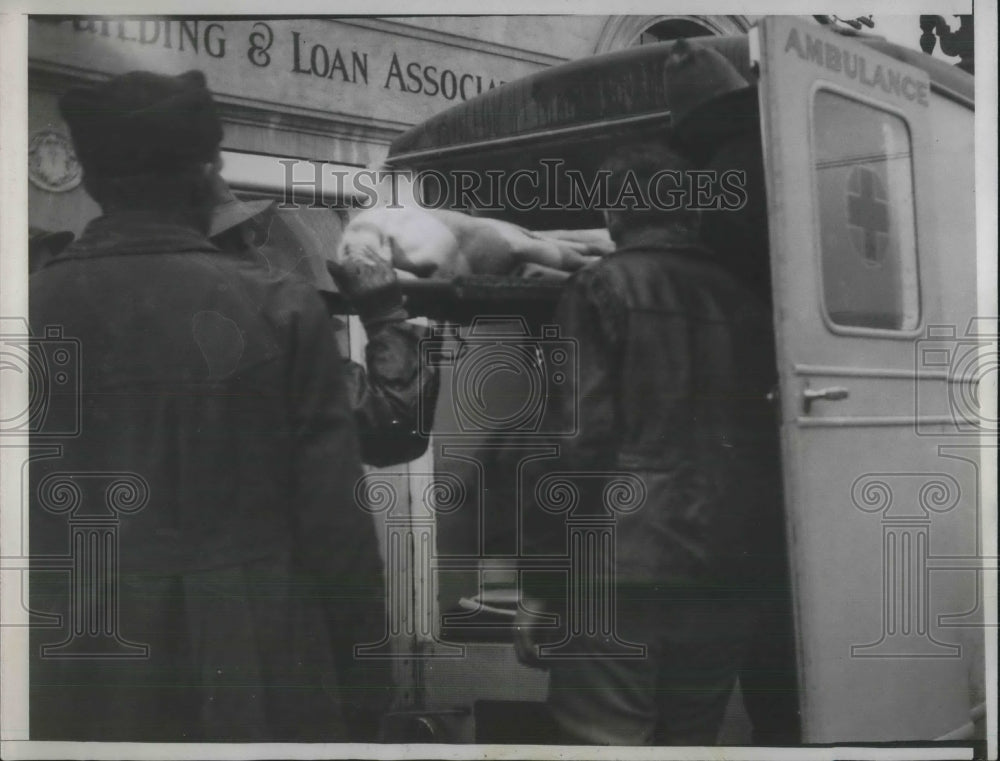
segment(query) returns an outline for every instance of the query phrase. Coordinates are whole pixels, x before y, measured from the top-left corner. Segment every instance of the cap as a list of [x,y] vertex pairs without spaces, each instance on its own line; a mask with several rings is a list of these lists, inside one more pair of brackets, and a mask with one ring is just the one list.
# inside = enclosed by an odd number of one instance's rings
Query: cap
[[718,143],[727,136],[755,127],[759,120],[755,86],[748,82],[720,52],[695,42],[680,38],[674,43],[664,68],[665,90],[672,114],[671,142],[699,162],[704,160]]
[[60,100],[60,110],[70,129],[77,155],[85,172],[110,177],[121,177],[155,173],[171,173],[190,165],[212,161],[222,140],[222,129],[203,72],[193,70],[177,76],[165,76],[146,71],[134,71],[113,78],[102,84],[69,90]]

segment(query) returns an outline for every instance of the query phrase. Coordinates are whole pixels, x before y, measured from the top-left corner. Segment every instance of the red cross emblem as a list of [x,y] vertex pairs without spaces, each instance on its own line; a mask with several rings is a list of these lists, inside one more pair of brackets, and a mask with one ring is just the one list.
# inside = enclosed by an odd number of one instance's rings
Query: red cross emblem
[[880,264],[889,238],[889,211],[887,194],[879,174],[871,168],[858,166],[852,169],[848,179],[847,208],[847,220],[850,238],[854,247],[869,264]]

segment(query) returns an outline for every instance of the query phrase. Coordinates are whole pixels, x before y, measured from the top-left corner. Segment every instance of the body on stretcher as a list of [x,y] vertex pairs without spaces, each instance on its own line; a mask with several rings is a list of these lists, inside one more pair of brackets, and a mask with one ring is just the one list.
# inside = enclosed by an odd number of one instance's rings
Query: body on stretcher
[[445,279],[466,275],[517,275],[526,271],[531,277],[549,276],[558,279],[591,263],[615,248],[606,230],[574,230],[532,231],[505,221],[474,216],[450,210],[413,207],[387,207],[363,211],[352,219],[345,230],[337,252],[338,259],[356,250],[376,253],[399,269],[424,278]]
[[282,211],[272,204],[252,216],[255,249],[273,272],[293,274],[313,284],[334,314],[351,314],[355,307],[339,292],[325,265],[331,260],[338,261],[354,252],[378,255],[393,264],[410,315],[466,323],[485,309],[494,315],[548,316],[566,280],[577,270],[615,249],[605,229],[532,231],[504,221],[477,217],[453,211],[403,207],[366,210],[351,219],[334,250],[293,212]]

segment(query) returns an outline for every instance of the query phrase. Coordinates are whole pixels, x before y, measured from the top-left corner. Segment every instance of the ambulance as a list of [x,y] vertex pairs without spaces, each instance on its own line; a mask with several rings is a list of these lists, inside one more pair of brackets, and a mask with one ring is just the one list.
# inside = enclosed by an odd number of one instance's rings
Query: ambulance
[[[765,180],[770,289],[776,335],[788,562],[791,572],[802,739],[805,744],[983,741],[986,709],[985,652],[994,635],[984,610],[990,537],[983,529],[994,507],[983,471],[995,456],[996,418],[978,384],[997,346],[977,303],[973,76],[946,63],[875,37],[841,34],[793,16],[765,18],[745,36],[698,39],[730,62],[756,88],[751,102],[739,101],[716,118],[757,122]],[[506,84],[434,116],[394,140],[387,161],[388,170],[420,177],[425,202],[456,204],[461,176],[486,189],[492,178],[559,163],[525,201],[505,186],[478,212],[537,230],[599,227],[601,219],[589,209],[538,201],[565,192],[575,170],[588,177],[612,147],[670,134],[673,109],[663,71],[673,43],[665,42],[573,61]],[[392,633],[401,638],[399,666],[407,704],[389,720],[398,737],[449,742],[537,740],[530,717],[541,714],[546,672],[521,667],[514,658],[502,608],[517,604],[513,549],[484,550],[483,526],[455,526],[454,514],[441,510],[410,522],[411,554],[389,563],[390,575],[411,594]],[[539,282],[469,277],[436,290],[412,289],[411,309],[453,324],[459,340],[523,343],[540,335],[560,287]],[[456,423],[457,372],[445,374],[430,472],[448,472],[447,459],[460,460],[466,430]],[[494,491],[508,475],[493,473],[480,457],[475,466]],[[515,330],[485,331],[484,315]],[[478,452],[505,446],[484,433]],[[741,742],[730,726],[721,738]]]
[[[775,329],[785,517],[803,743],[810,745],[849,743],[983,743],[997,697],[986,659],[995,649],[996,385],[996,304],[980,304],[975,210],[974,79],[956,66],[886,41],[790,16],[764,18],[746,34],[697,39],[724,57],[751,86],[749,95],[715,102],[715,126],[755,136],[763,233],[753,271],[766,273]],[[304,249],[331,249],[351,217],[351,190],[332,182],[314,193],[320,156],[341,180],[381,161],[392,139],[383,170],[418,193],[422,203],[508,220],[530,230],[592,230],[604,224],[592,204],[574,202],[609,151],[624,144],[671,137],[677,122],[676,85],[665,74],[674,42],[648,44],[543,68],[559,58],[492,44],[472,44],[452,34],[387,19],[133,19],[118,21],[37,17],[29,22],[29,188],[32,226],[78,232],[99,211],[84,191],[56,103],[65,87],[139,67],[175,74],[194,67],[206,71],[226,123],[224,176],[243,201],[281,199],[290,183],[308,199],[294,210],[316,234]],[[445,282],[407,281],[408,308],[441,335],[425,349],[443,375],[429,453],[415,463],[368,474],[374,510],[386,560],[388,610],[383,640],[359,645],[363,655],[392,659],[401,697],[384,726],[387,742],[530,743],[551,740],[545,717],[547,672],[519,665],[513,653],[511,621],[519,599],[518,462],[545,452],[536,428],[547,391],[573,371],[574,346],[551,319],[563,283],[543,278],[472,275]],[[718,742],[743,746],[751,738],[737,688]],[[354,359],[363,359],[364,330],[352,317],[340,337]],[[326,276],[321,260],[307,257],[315,280]]]

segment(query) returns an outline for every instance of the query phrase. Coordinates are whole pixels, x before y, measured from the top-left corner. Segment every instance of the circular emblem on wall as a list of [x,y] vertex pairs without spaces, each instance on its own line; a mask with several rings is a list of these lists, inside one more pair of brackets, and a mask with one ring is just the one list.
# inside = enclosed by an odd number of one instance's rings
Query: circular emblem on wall
[[78,186],[82,178],[82,171],[71,142],[67,136],[54,130],[41,130],[31,137],[28,150],[29,178],[32,183],[41,189],[52,192],[66,192]]

